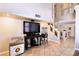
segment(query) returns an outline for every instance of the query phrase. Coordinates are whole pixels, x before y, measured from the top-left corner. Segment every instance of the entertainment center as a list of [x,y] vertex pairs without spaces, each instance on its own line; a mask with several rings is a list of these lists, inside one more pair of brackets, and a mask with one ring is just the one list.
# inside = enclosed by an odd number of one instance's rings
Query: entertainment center
[[25,35],[26,33],[26,36],[24,36],[25,48],[26,51],[27,49],[32,47],[35,46],[41,45],[43,37],[45,41],[45,38],[47,38],[47,33],[43,34],[40,34],[40,23],[33,22],[29,22],[25,21],[23,23],[23,31]]

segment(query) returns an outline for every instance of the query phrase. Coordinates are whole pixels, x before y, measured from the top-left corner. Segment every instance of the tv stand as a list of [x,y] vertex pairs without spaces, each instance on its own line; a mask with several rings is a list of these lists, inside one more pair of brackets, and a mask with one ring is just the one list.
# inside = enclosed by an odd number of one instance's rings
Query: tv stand
[[41,44],[41,35],[33,33],[29,33],[29,35],[28,33],[26,37],[25,35],[25,50],[34,46],[42,45]]

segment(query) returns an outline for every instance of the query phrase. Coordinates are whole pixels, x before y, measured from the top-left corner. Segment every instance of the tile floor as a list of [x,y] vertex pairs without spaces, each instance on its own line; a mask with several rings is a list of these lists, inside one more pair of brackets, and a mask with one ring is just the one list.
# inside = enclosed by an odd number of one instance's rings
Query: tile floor
[[52,41],[49,41],[48,44],[41,44],[43,45],[33,47],[25,51],[22,55],[23,56],[73,56],[75,50],[74,49],[75,42],[73,38],[70,38],[66,40],[60,40],[60,43],[56,43]]

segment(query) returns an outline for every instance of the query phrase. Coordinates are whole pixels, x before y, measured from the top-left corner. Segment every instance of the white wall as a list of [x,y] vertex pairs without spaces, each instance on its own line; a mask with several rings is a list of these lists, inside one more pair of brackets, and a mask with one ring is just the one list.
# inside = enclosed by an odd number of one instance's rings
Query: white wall
[[[18,15],[32,18],[36,18],[35,15],[36,14],[37,14],[41,15],[41,19],[40,17],[39,19],[45,20],[44,19],[51,22],[50,20],[52,20],[52,4],[50,3],[0,3],[0,12],[7,12]],[[37,18],[37,19],[38,19],[38,18]]]
[[0,17],[0,54],[6,51],[9,51],[9,41],[11,40],[9,40],[11,37],[18,36],[22,34],[23,34],[23,23],[22,22],[24,21],[14,19],[12,18],[4,17]]
[[75,30],[75,49],[78,50],[79,50],[79,6],[78,4],[75,8],[76,14],[76,18],[75,21],[76,19]]

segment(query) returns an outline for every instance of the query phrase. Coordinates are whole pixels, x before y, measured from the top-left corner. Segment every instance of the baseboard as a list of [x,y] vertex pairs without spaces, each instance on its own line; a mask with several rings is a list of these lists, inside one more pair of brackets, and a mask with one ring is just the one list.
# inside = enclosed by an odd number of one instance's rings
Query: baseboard
[[3,51],[5,52],[0,52],[0,56],[1,55],[9,54],[9,51]]

